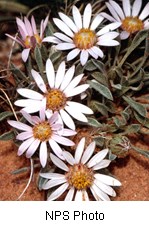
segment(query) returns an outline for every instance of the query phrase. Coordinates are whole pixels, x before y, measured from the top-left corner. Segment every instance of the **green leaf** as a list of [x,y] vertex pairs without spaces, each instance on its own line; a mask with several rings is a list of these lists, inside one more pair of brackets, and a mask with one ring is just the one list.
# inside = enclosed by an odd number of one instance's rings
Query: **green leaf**
[[10,132],[6,132],[0,136],[0,140],[5,141],[14,139],[15,136],[13,131],[8,131]]
[[92,108],[94,112],[98,112],[97,111],[99,112],[104,116],[108,117],[108,112],[107,107],[103,104],[97,101],[93,100],[90,102],[90,107]]
[[145,117],[145,118],[136,112],[134,112],[134,115],[138,122],[140,122],[144,127],[149,128],[149,118]]
[[99,72],[95,72],[91,73],[91,76],[98,82],[108,87],[109,83],[108,85],[107,77],[103,74]]
[[123,98],[130,106],[132,108],[141,115],[141,116],[146,117],[147,112],[145,108],[142,104],[137,102],[131,98],[127,96],[128,97],[124,96],[123,97]]
[[100,136],[93,139],[95,140],[97,146],[103,147],[105,142],[105,138]]
[[49,58],[51,59],[52,63],[55,63],[57,61],[59,61],[57,60],[61,57],[62,53],[61,51],[57,51],[53,53],[52,53]]
[[105,73],[105,66],[102,62],[98,60],[92,59],[92,62],[97,68],[98,69],[103,73]]
[[93,88],[97,91],[102,95],[105,97],[110,100],[113,100],[113,97],[110,91],[107,87],[103,85],[98,82],[88,81],[88,82],[92,88]]
[[128,126],[127,126],[125,130],[126,133],[128,134],[139,133],[137,132],[141,129],[141,125],[139,124],[132,124]]
[[0,114],[0,121],[2,121],[8,117],[12,116],[14,114],[11,112],[6,111],[1,113]]
[[122,118],[120,118],[116,116],[117,117],[113,117],[114,122],[118,128],[119,127],[126,125],[126,120],[121,117]]
[[90,118],[92,117],[88,118],[88,125],[95,127],[99,127],[97,128],[102,127],[102,124],[98,122],[95,118]]
[[19,79],[26,81],[27,79],[26,75],[16,66],[12,63],[11,63],[10,67],[12,72],[14,75],[17,82],[18,82],[18,78]]
[[93,71],[97,69],[97,68],[93,63],[91,60],[90,61],[89,60],[85,66],[85,70],[89,71]]
[[40,50],[40,49],[37,45],[34,50],[34,54],[37,65],[41,75],[43,75],[44,67],[42,57]]
[[149,151],[141,149],[131,144],[131,148],[138,152],[139,153],[143,155],[144,155],[144,156],[149,158]]

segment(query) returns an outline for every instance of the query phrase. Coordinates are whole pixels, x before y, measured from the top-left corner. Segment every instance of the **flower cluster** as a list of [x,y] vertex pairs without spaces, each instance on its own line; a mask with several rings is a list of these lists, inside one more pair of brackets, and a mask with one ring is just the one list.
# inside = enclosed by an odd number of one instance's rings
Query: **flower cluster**
[[[122,8],[114,0],[109,0],[106,5],[111,14],[110,16],[107,12],[101,12],[93,16],[91,4],[87,4],[82,15],[76,6],[72,6],[72,18],[59,11],[59,18],[53,18],[54,23],[61,32],[55,32],[49,36],[44,36],[44,32],[48,24],[49,16],[42,20],[40,26],[40,33],[38,32],[33,15],[30,22],[28,18],[24,16],[24,21],[18,18],[16,20],[19,32],[17,37],[8,36],[17,42],[23,47],[22,56],[23,61],[26,62],[29,56],[36,47],[49,44],[54,43],[56,51],[69,51],[65,60],[60,61],[56,67],[49,57],[45,62],[45,69],[42,73],[35,68],[31,69],[32,83],[33,87],[19,87],[17,90],[19,97],[14,104],[21,108],[21,114],[26,121],[7,120],[9,124],[16,129],[22,131],[17,134],[16,139],[22,142],[17,150],[19,156],[25,153],[27,158],[32,158],[36,153],[44,170],[39,176],[45,179],[41,189],[53,189],[47,200],[52,200],[61,199],[61,195],[64,193],[64,200],[109,200],[109,196],[116,196],[114,189],[110,186],[120,186],[121,184],[118,180],[110,176],[102,174],[98,171],[107,167],[111,161],[109,158],[110,149],[106,146],[98,151],[96,147],[95,141],[85,144],[86,141],[84,137],[80,138],[79,143],[75,145],[75,138],[73,136],[77,135],[77,130],[78,124],[84,125],[88,125],[88,116],[93,115],[93,110],[89,107],[88,100],[90,85],[86,80],[85,73],[78,73],[75,65],[69,65],[71,60],[76,59],[79,54],[79,64],[83,67],[87,64],[90,57],[94,59],[103,59],[106,54],[106,47],[112,47],[119,46],[121,40],[126,39],[139,31],[149,29],[149,22],[147,18],[149,14],[149,2],[144,8],[140,14],[142,4],[142,0],[135,0],[132,7],[129,0],[122,0]],[[46,166],[51,167],[51,165],[55,165],[55,172],[52,171],[45,173]],[[91,79],[92,84],[97,83],[97,81]],[[85,100],[80,96],[85,93]],[[108,23],[107,18],[111,24],[103,24]],[[75,150],[73,155],[74,145]],[[54,186],[57,189],[53,190]]]

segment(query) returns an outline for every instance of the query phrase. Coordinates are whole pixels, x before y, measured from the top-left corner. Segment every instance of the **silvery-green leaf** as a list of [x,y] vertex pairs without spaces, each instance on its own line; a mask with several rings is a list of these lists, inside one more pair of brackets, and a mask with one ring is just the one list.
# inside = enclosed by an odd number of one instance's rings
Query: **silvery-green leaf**
[[102,126],[102,124],[98,122],[95,118],[88,117],[88,125],[95,127],[99,127],[98,128]]
[[0,140],[5,141],[14,139],[15,136],[13,131],[11,131],[3,133],[0,137]]

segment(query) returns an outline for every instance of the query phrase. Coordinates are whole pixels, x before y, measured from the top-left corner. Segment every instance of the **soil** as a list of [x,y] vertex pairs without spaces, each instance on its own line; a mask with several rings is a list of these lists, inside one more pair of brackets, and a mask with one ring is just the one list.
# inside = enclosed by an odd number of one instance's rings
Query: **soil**
[[[116,162],[113,162],[110,167],[110,171],[115,177],[121,181],[122,185],[120,188],[116,189],[117,195],[114,199],[113,197],[112,200],[117,201],[149,201],[149,175],[148,171],[149,167],[149,159],[131,150],[129,155],[126,157],[117,159]],[[22,173],[18,174],[12,174],[13,171],[26,167],[30,167],[30,161],[23,156],[19,157],[17,155],[17,148],[15,144],[11,141],[0,141],[0,189],[0,200],[5,201],[16,201],[24,189],[28,182],[29,176],[30,171],[28,170]],[[37,187],[38,169],[37,169],[34,174],[33,178],[28,188],[20,200],[23,201],[45,201],[45,194],[43,191],[39,191]],[[144,148],[147,149],[147,145],[144,144]],[[143,144],[137,143],[138,147]]]

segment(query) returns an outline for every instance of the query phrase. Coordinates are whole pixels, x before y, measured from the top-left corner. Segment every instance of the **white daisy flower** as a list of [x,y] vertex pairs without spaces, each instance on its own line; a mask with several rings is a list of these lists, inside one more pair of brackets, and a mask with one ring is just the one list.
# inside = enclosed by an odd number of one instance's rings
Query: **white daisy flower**
[[16,38],[8,34],[5,34],[9,37],[17,42],[24,48],[22,52],[22,58],[24,62],[26,62],[29,56],[30,51],[35,49],[33,48],[35,48],[37,44],[40,45],[41,45],[42,42],[44,37],[44,32],[46,28],[48,22],[49,16],[46,17],[46,19],[41,21],[40,28],[40,34],[38,33],[34,17],[32,15],[31,19],[31,23],[26,16],[25,18],[24,16],[24,21],[18,18],[16,18],[16,22],[18,27],[19,32],[19,36]]
[[91,109],[84,105],[77,102],[71,100],[73,96],[80,94],[86,90],[89,86],[89,84],[83,84],[78,86],[83,76],[83,73],[77,76],[72,80],[75,70],[75,66],[70,67],[66,72],[65,63],[66,62],[62,62],[59,66],[56,75],[55,73],[53,65],[49,58],[46,63],[46,71],[48,83],[48,87],[44,82],[42,78],[39,73],[32,69],[32,75],[37,85],[42,93],[39,93],[33,90],[29,89],[21,88],[17,90],[19,94],[27,98],[28,99],[17,100],[14,105],[20,106],[25,108],[23,110],[29,113],[33,113],[39,111],[44,102],[47,112],[47,116],[52,113],[56,111],[59,113],[59,117],[66,125],[68,127],[74,130],[75,129],[75,125],[71,117],[71,116],[80,121],[84,122],[88,121],[84,114],[92,114],[93,112]]
[[120,34],[116,32],[108,32],[115,29],[119,27],[120,23],[118,22],[112,23],[99,30],[96,31],[97,28],[103,20],[103,17],[97,14],[91,22],[92,10],[91,4],[88,4],[85,8],[84,12],[82,17],[77,7],[73,5],[72,12],[73,20],[65,14],[60,12],[59,15],[60,19],[54,18],[53,20],[56,25],[63,33],[59,32],[54,33],[54,36],[50,36],[43,39],[43,42],[49,42],[56,43],[56,50],[73,50],[68,53],[67,57],[67,61],[73,60],[76,56],[80,54],[80,61],[82,65],[85,65],[90,55],[96,59],[99,57],[103,58],[103,51],[98,46],[115,46],[119,45],[119,41],[113,40]]
[[[8,122],[11,126],[24,132],[19,133],[16,137],[17,140],[23,141],[23,143],[19,146],[18,153],[19,156],[26,152],[26,157],[29,158],[34,154],[39,146],[40,146],[39,152],[39,156],[42,167],[45,167],[47,160],[48,155],[47,144],[48,143],[55,154],[62,159],[64,159],[62,150],[60,146],[58,145],[61,144],[67,146],[73,146],[75,142],[73,142],[64,136],[70,136],[76,134],[76,132],[72,130],[66,129],[62,129],[62,125],[56,121],[58,121],[58,113],[56,112],[48,119],[45,118],[45,114],[43,109],[40,112],[40,116],[33,116],[23,111],[22,110],[22,114],[27,121],[31,124],[31,126],[23,123],[19,121],[9,120],[8,121]],[[59,135],[59,130],[61,133],[61,135]]]
[[149,15],[149,4],[148,2],[140,14],[140,12],[142,4],[142,0],[135,0],[132,6],[131,7],[130,0],[122,0],[122,9],[115,1],[111,0],[105,4],[107,5],[107,6],[112,16],[106,13],[103,13],[99,14],[101,15],[112,22],[119,22],[121,27],[122,31],[120,34],[120,38],[122,39],[126,39],[132,34],[144,29],[149,29],[149,18],[147,19],[146,19]]
[[48,198],[49,201],[55,200],[61,196],[68,189],[65,199],[66,201],[70,201],[74,200],[76,201],[81,200],[79,201],[84,201],[90,200],[90,195],[92,194],[96,201],[100,201],[101,200],[108,201],[110,200],[109,196],[116,196],[115,192],[111,186],[119,186],[122,184],[118,180],[110,176],[101,174],[95,171],[106,167],[110,164],[110,160],[104,159],[108,152],[108,149],[103,149],[105,150],[100,151],[91,158],[93,154],[95,147],[95,142],[90,143],[84,152],[85,142],[85,138],[82,138],[79,143],[76,149],[74,157],[68,152],[64,151],[63,154],[67,163],[67,164],[62,161],[55,156],[51,153],[51,159],[54,164],[59,168],[65,171],[65,174],[55,173],[41,173],[40,176],[49,180],[43,184],[43,189],[49,189],[54,187],[59,186]]

